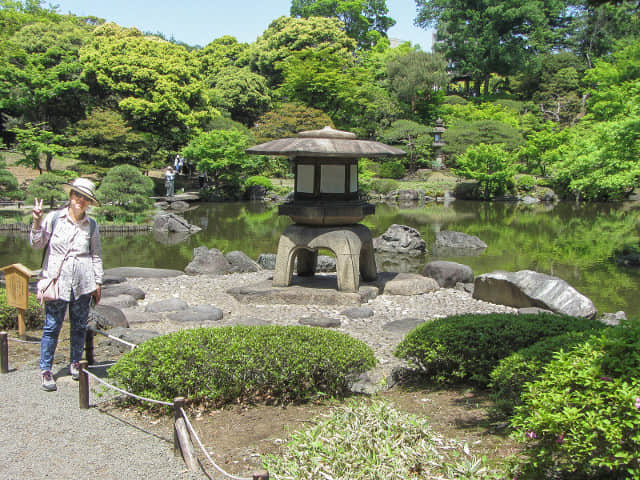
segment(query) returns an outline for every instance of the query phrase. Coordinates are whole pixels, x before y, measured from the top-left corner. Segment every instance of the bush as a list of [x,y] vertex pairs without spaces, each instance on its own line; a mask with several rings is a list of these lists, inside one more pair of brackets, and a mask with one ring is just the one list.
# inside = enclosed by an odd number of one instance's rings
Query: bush
[[250,176],[245,182],[245,186],[246,188],[254,186],[261,186],[268,190],[273,190],[273,185],[270,179],[263,176]]
[[4,160],[0,157],[0,198],[15,200],[23,200],[25,197],[25,193],[19,188],[19,184],[16,177],[8,169]]
[[376,192],[382,194],[387,194],[393,191],[398,189],[398,184],[396,181],[389,179],[376,179],[371,182],[370,188],[372,192]]
[[603,324],[591,330],[577,331],[546,338],[530,346],[516,352],[501,360],[491,373],[489,387],[492,391],[491,396],[494,403],[494,414],[505,417],[510,416],[514,408],[521,403],[520,399],[525,383],[536,380],[541,374],[544,368],[552,359],[555,353],[561,351],[568,351],[578,345],[587,341],[591,335],[597,334],[600,329],[607,327]]
[[[0,290],[0,329],[5,330],[18,328],[17,317],[17,309],[7,305],[6,289],[2,288]],[[27,329],[38,329],[43,327],[44,323],[44,317],[43,310],[35,295],[29,295],[28,308],[25,313],[25,324]]]
[[45,199],[45,204],[53,201],[64,201],[68,199],[68,195],[64,190],[62,186],[68,183],[67,177],[51,173],[43,173],[35,178],[29,185],[27,189],[27,193],[28,201],[32,201],[34,198]]
[[517,186],[517,189],[524,192],[528,192],[532,190],[536,185],[536,181],[534,177],[530,175],[522,175],[517,178],[516,182]]
[[375,365],[376,361],[372,350],[362,342],[339,332],[301,326],[288,327],[276,326],[236,326],[232,327],[189,329],[149,340],[121,358],[108,372],[130,391],[148,397],[170,401],[177,396],[187,396],[194,401],[221,404],[238,400],[247,401],[266,400],[281,403],[304,401],[319,397],[342,396],[348,391],[348,374],[365,371]]
[[[446,440],[433,431],[426,420],[415,415],[402,412],[384,402],[363,403],[351,402],[336,409],[329,415],[319,419],[307,430],[296,432],[278,456],[269,456],[264,459],[264,466],[277,478],[305,479],[326,478],[357,480],[426,479],[462,478],[473,480],[488,477],[488,472],[482,461],[472,456],[466,444],[455,440]],[[322,476],[317,475],[318,465],[322,465]]]
[[406,172],[405,168],[402,162],[396,161],[388,161],[380,165],[379,172],[379,176],[383,178],[389,178],[398,179],[404,177]]
[[438,319],[420,325],[406,335],[396,348],[395,355],[406,360],[424,372],[429,378],[442,383],[469,381],[483,387],[488,384],[491,371],[495,368],[500,360],[521,349],[532,345],[543,338],[559,335],[571,331],[590,330],[598,325],[597,321],[576,317],[543,313],[539,314],[485,314],[481,315],[467,314]]
[[540,478],[540,471],[558,478],[640,479],[640,360],[640,323],[636,322],[605,330],[600,337],[594,338],[570,351],[557,353],[540,378],[527,386],[522,396],[524,405],[517,407],[512,423],[517,429],[516,436],[530,444],[525,451],[529,458],[520,478]]
[[143,213],[152,208],[153,202],[150,197],[153,192],[154,184],[151,178],[143,175],[135,166],[124,164],[112,168],[102,182],[96,194],[102,205],[98,210],[98,215],[103,216],[108,220],[135,221],[144,218]]

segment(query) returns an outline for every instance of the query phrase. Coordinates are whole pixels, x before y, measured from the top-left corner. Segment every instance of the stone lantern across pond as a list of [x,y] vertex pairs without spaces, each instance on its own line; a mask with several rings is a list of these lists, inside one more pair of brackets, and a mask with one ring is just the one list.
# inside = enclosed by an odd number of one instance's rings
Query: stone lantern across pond
[[367,281],[375,280],[376,270],[371,234],[367,227],[358,223],[366,216],[375,212],[375,206],[360,198],[358,179],[358,159],[364,157],[397,156],[406,154],[403,150],[373,141],[357,140],[355,134],[326,127],[320,130],[302,132],[296,137],[275,140],[247,149],[247,153],[288,156],[293,166],[295,177],[294,199],[279,206],[279,214],[288,216],[295,222],[284,230],[279,242],[273,285],[281,287],[291,285],[294,263],[297,258],[297,275],[314,275],[319,248],[329,249],[335,256],[339,290],[358,292],[360,275]]

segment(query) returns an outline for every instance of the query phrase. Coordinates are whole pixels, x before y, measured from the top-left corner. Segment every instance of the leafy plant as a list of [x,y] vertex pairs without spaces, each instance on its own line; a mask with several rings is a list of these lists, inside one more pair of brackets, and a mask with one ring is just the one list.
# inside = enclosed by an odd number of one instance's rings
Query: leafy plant
[[480,184],[485,200],[506,192],[513,185],[513,176],[515,172],[514,160],[511,154],[504,149],[503,145],[498,144],[489,145],[482,143],[476,146],[471,147],[462,155],[457,159],[458,167],[454,171],[463,177],[477,180]]
[[[18,317],[16,308],[7,305],[7,297],[5,288],[0,288],[0,329],[18,329],[17,319]],[[27,329],[36,329],[41,328],[44,324],[44,315],[43,310],[37,298],[33,295],[29,295],[28,304],[28,308],[25,312],[25,324]]]
[[22,190],[20,190],[18,182],[15,176],[8,169],[4,160],[0,157],[0,198],[20,200],[24,200],[25,194]]
[[544,337],[554,336],[571,331],[589,330],[598,326],[596,321],[578,317],[542,313],[538,314],[468,314],[452,316],[423,323],[407,334],[396,348],[395,355],[408,361],[428,376],[438,382],[449,382],[470,381],[481,386],[486,386],[489,381],[489,376],[500,360],[521,349],[532,345]]
[[382,194],[387,194],[393,191],[398,189],[398,184],[395,180],[387,179],[376,179],[371,182],[370,187],[372,191]]
[[264,187],[267,190],[273,190],[273,184],[270,179],[263,176],[253,176],[248,178],[245,182],[245,187],[260,186]]
[[432,430],[426,419],[402,412],[387,403],[378,401],[370,403],[360,402],[350,402],[336,409],[327,417],[320,419],[309,429],[294,433],[281,454],[264,458],[264,465],[276,479],[294,479],[329,478],[345,480],[386,480],[460,478],[471,480],[487,478],[490,473],[482,461],[471,454],[466,444],[455,440],[446,440]]
[[97,196],[102,205],[99,209],[99,214],[104,216],[109,220],[133,221],[152,207],[153,203],[150,197],[153,191],[153,181],[148,176],[143,176],[137,168],[131,165],[119,165],[109,170],[97,191]]
[[516,436],[527,443],[527,462],[521,466],[523,478],[539,478],[540,472],[546,472],[551,476],[567,478],[640,479],[640,466],[638,454],[640,447],[640,324],[636,321],[606,330],[600,337],[594,338],[570,351],[557,353],[538,380],[527,385],[523,394],[523,405],[517,407],[512,423],[516,429]]
[[404,177],[406,172],[402,162],[398,161],[388,161],[381,164],[379,170],[379,176],[383,178],[387,178],[398,179]]
[[55,201],[65,201],[68,197],[61,185],[67,184],[67,178],[64,176],[52,173],[43,173],[35,178],[29,185],[27,189],[28,202],[35,198],[44,199],[46,203],[52,203]]
[[256,327],[236,326],[232,327],[189,329],[149,340],[121,358],[109,373],[130,391],[147,397],[170,400],[177,396],[188,396],[192,401],[220,404],[228,402],[265,400],[280,403],[304,401],[319,397],[342,396],[348,392],[348,375],[370,369],[376,362],[372,350],[362,342],[339,332],[307,327],[260,326]]

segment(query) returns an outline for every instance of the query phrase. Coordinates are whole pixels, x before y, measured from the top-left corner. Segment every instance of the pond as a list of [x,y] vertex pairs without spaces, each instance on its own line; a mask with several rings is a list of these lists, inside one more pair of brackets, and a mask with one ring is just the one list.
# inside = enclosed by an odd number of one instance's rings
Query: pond
[[[584,204],[566,203],[526,206],[517,204],[456,201],[448,205],[432,203],[422,207],[402,208],[395,205],[377,204],[375,215],[367,217],[363,221],[371,230],[374,237],[382,234],[392,223],[407,225],[420,230],[429,250],[428,254],[408,262],[379,257],[378,264],[386,270],[420,272],[425,263],[433,259],[451,260],[469,265],[476,275],[496,270],[516,271],[528,269],[560,277],[592,300],[600,312],[626,311],[628,317],[640,317],[640,270],[621,266],[616,261],[616,256],[624,247],[637,246],[639,242],[638,219],[639,205],[629,203],[619,204]],[[103,255],[105,267],[131,266],[182,269],[191,261],[194,248],[203,245],[223,251],[241,250],[255,260],[260,253],[275,253],[280,234],[291,221],[287,217],[277,216],[277,208],[257,203],[202,203],[182,214],[188,221],[204,229],[182,241],[150,233],[122,236],[103,234]],[[453,230],[479,236],[489,247],[477,256],[458,257],[431,251],[436,232],[442,230]],[[0,266],[19,262],[32,269],[39,269],[42,253],[29,248],[26,234],[7,234],[0,231]]]

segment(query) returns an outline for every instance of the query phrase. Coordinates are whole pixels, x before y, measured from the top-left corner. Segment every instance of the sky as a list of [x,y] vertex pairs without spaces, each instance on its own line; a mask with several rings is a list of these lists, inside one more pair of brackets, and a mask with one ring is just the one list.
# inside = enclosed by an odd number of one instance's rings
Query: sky
[[[125,27],[136,27],[144,32],[162,33],[167,37],[192,45],[205,46],[213,40],[226,35],[234,36],[239,42],[252,43],[265,31],[272,20],[290,13],[291,0],[139,0],[49,0],[52,6],[58,6],[58,12],[63,14],[72,13],[81,16],[96,16]],[[416,8],[414,0],[386,0],[389,16],[398,22],[388,32],[389,37],[411,42],[420,45],[423,51],[430,51],[432,43],[432,31],[413,26],[413,20],[416,16]]]

